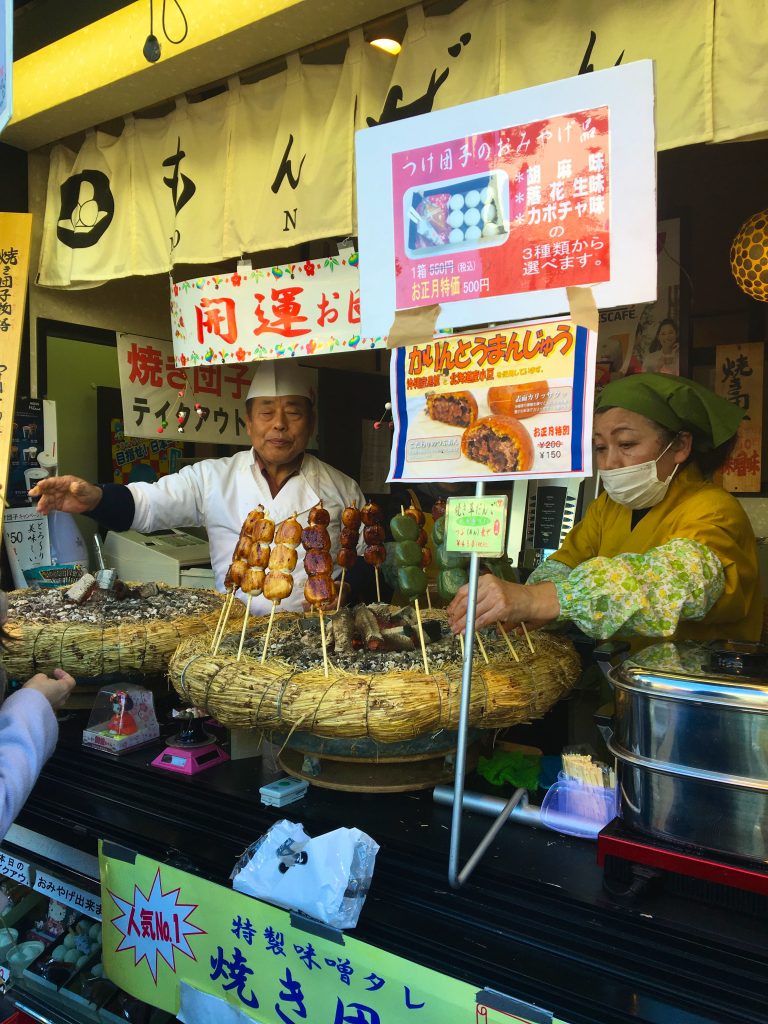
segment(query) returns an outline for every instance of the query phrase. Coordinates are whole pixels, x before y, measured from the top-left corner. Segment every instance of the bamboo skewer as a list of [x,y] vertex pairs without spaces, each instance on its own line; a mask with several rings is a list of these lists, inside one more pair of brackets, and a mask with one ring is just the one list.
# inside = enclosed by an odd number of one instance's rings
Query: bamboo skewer
[[275,612],[278,602],[273,601],[267,631],[265,638],[261,659],[261,664],[264,664],[268,648]]
[[377,599],[377,603],[381,602],[380,588],[379,579],[379,571],[378,566],[374,566],[375,574],[376,589]]
[[216,642],[223,622],[225,618],[226,610],[229,604],[232,592],[227,591],[223,600],[220,614],[213,633],[211,645],[211,652],[215,652]]
[[425,674],[429,675],[429,667],[426,650],[421,615],[418,600],[416,597],[414,603],[416,613],[418,629],[422,653]]
[[480,635],[479,631],[475,631],[475,637],[482,656],[486,664],[489,664],[489,659],[484,644]]
[[511,654],[514,658],[516,662],[520,662],[519,656],[516,651],[507,632],[501,622],[498,620],[497,625],[499,630],[504,638]]
[[328,666],[327,643],[323,610],[321,606],[319,609],[322,649],[323,656],[324,674],[327,679],[329,674]]
[[241,632],[239,645],[237,655],[237,661],[241,659],[245,635],[249,621],[251,602],[254,594],[249,593],[246,608],[245,615]]
[[217,654],[223,638],[235,598],[235,589],[232,590],[226,605],[225,613],[219,632],[212,650],[213,655]]
[[428,584],[425,592],[427,601],[428,609],[432,612],[432,608],[430,595],[429,591],[429,587]]
[[339,590],[337,602],[335,611],[339,612],[343,593],[343,591],[346,569],[342,568],[341,580],[339,586]]
[[463,634],[458,634],[458,639],[459,639],[462,661],[465,654],[464,639]]
[[521,622],[520,624],[529,648],[530,652],[535,655],[535,650],[527,630],[525,623]]

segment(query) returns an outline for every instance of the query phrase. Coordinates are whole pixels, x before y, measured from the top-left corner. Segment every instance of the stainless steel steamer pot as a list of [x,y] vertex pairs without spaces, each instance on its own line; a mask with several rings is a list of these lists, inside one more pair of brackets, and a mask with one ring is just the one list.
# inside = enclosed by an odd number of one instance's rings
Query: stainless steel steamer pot
[[608,744],[617,761],[622,816],[627,826],[654,837],[762,862],[768,861],[768,677],[761,670],[755,678],[759,659],[753,658],[748,677],[725,674],[730,669],[742,670],[751,661],[749,656],[718,657],[714,649],[691,644],[663,644],[608,672],[615,691],[616,704],[614,730]]

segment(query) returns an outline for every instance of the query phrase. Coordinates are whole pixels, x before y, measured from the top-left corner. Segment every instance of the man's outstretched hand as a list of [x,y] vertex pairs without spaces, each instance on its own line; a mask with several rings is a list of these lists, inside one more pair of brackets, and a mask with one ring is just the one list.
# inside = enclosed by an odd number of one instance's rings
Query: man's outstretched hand
[[103,493],[101,488],[75,476],[67,475],[40,480],[29,492],[30,497],[37,500],[36,510],[44,515],[52,511],[59,511],[80,514],[91,511],[100,503]]

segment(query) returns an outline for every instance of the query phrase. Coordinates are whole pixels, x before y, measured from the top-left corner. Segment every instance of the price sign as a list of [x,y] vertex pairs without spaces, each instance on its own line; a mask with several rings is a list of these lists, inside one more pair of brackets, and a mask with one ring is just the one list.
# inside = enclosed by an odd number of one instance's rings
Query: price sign
[[447,551],[470,555],[475,553],[482,557],[497,558],[503,554],[505,545],[507,510],[507,495],[499,496],[451,498],[447,500],[445,546]]
[[96,920],[101,921],[101,899],[92,893],[78,888],[55,877],[45,872],[37,871],[34,885],[34,889],[61,903],[65,904]]
[[14,881],[27,886],[31,888],[31,874],[29,864],[0,849],[0,873]]
[[5,540],[17,563],[19,569],[23,572],[30,569],[51,564],[50,542],[48,522],[47,518],[32,508],[6,510],[4,521],[4,532]]

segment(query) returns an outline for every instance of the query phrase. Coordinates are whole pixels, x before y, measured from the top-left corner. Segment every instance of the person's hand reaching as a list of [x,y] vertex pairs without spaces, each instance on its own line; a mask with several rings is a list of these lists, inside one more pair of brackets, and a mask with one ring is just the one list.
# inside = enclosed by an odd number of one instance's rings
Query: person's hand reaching
[[42,673],[38,673],[28,680],[22,688],[36,689],[46,697],[54,711],[59,709],[65,702],[75,685],[75,680],[64,669],[56,668],[50,677]]
[[91,511],[100,503],[103,493],[101,488],[75,476],[65,475],[40,480],[29,492],[30,497],[37,500],[36,510],[44,515],[52,511],[59,511],[80,514]]

